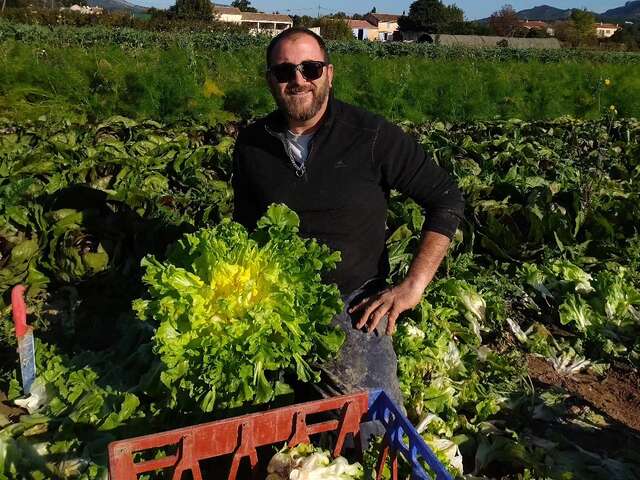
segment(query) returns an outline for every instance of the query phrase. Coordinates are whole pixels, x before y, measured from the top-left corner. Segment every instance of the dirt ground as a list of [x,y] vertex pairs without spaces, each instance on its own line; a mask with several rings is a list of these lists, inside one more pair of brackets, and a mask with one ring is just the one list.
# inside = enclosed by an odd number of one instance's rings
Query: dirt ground
[[26,412],[22,409],[11,405],[6,396],[4,392],[0,391],[0,414],[1,414],[9,418],[15,417],[25,413]]
[[569,376],[559,375],[550,364],[541,358],[530,355],[527,359],[529,374],[534,381],[543,385],[561,388],[573,396],[577,397],[602,413],[631,429],[640,432],[640,375],[638,371],[621,367],[613,366],[603,378],[587,373],[576,374]]

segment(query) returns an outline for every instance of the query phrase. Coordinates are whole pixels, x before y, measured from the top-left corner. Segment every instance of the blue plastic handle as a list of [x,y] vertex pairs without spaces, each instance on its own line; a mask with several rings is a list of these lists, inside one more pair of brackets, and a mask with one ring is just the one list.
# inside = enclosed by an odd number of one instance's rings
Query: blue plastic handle
[[[436,480],[453,480],[453,478],[438,459],[412,424],[382,389],[369,390],[369,405],[368,420],[379,421],[384,427],[388,436],[390,448],[400,452],[405,459],[411,464],[412,472],[412,479],[431,480],[420,463],[420,457],[426,462],[436,475]],[[404,440],[405,435],[410,442],[407,446]]]

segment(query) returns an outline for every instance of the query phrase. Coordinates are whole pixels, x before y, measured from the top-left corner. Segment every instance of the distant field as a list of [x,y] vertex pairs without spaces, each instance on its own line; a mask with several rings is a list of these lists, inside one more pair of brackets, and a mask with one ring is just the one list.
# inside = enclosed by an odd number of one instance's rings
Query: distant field
[[[249,118],[269,112],[274,105],[263,79],[264,62],[262,45],[231,50],[208,50],[189,46],[126,48],[114,43],[89,46],[56,46],[44,42],[5,40],[0,51],[0,115],[16,120],[37,118],[42,115],[79,120],[98,120],[115,114],[168,121],[187,118],[205,122],[225,121],[231,118]],[[522,61],[495,61],[487,59],[433,59],[416,56],[391,56],[377,58],[365,53],[334,53],[333,62],[336,67],[336,96],[384,115],[392,120],[420,122],[431,119],[460,121],[515,117],[530,120],[557,118],[566,115],[589,119],[601,117],[614,104],[620,116],[640,118],[640,64],[601,63],[572,61],[545,63],[540,60]]]

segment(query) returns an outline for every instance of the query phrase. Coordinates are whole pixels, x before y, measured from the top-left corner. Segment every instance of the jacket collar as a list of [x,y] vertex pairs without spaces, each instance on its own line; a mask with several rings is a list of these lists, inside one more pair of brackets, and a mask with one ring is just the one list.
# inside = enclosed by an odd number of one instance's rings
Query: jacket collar
[[[285,133],[288,127],[288,122],[283,112],[279,109],[277,109],[266,116],[266,128],[276,133],[283,134]],[[333,93],[333,89],[332,87],[329,93],[329,98],[325,115],[318,130],[330,127],[334,121],[336,116],[336,110],[338,109],[338,105]]]

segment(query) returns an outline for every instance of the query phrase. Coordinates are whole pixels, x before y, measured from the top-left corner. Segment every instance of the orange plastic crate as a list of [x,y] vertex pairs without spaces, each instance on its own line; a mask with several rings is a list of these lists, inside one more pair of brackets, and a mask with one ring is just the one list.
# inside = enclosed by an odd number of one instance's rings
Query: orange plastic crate
[[[200,462],[216,457],[232,455],[229,471],[216,473],[215,479],[237,480],[242,459],[248,459],[252,478],[256,480],[260,472],[257,448],[285,443],[292,447],[302,443],[309,443],[311,436],[325,432],[336,432],[336,440],[332,453],[334,457],[341,456],[346,438],[351,435],[356,445],[360,445],[360,426],[362,422],[376,420],[382,423],[386,431],[376,467],[377,479],[381,478],[385,463],[390,457],[392,480],[398,480],[398,454],[411,465],[412,479],[429,480],[420,460],[427,463],[436,474],[436,480],[452,480],[450,476],[409,422],[383,391],[375,390],[304,403],[242,416],[114,442],[109,445],[109,467],[111,480],[136,480],[140,474],[167,469],[172,471],[172,480],[181,480],[184,474],[190,474],[194,480],[204,480]],[[134,455],[159,448],[177,448],[176,452],[158,459],[135,462]],[[322,414],[323,420],[314,422],[312,415]],[[335,412],[334,419],[326,420],[330,412]]]

